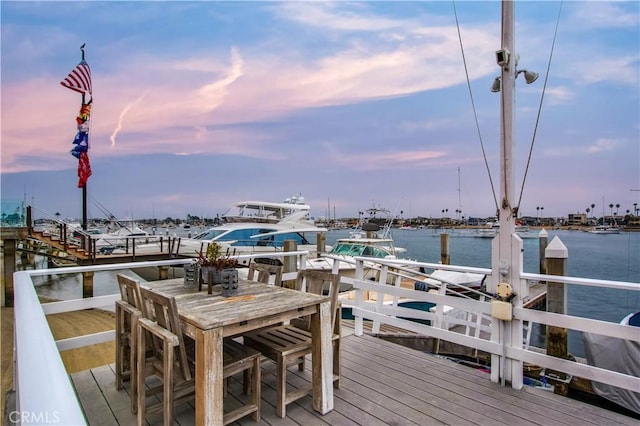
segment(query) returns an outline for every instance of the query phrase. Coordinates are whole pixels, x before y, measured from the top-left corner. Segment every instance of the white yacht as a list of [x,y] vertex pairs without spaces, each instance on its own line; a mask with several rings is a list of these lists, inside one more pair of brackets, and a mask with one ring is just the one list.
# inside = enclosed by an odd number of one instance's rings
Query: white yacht
[[[338,239],[332,249],[326,253],[330,256],[307,259],[307,268],[323,270],[333,270],[334,262],[339,262],[338,270],[341,276],[355,277],[355,264],[354,257],[361,256],[392,259],[399,258],[406,249],[395,246],[390,234],[392,218],[388,210],[376,208],[366,210],[369,216],[365,219],[361,219],[359,225],[351,232],[349,237]],[[372,268],[365,271],[365,278],[374,278],[379,269],[372,264]],[[381,213],[387,216],[382,218],[376,215]],[[343,287],[341,291],[348,290]]]
[[619,234],[621,229],[617,226],[607,225],[597,225],[591,229],[587,231],[587,232],[595,234]]
[[[317,251],[316,238],[318,233],[327,232],[326,228],[315,226],[309,218],[310,207],[300,195],[288,198],[283,202],[251,201],[243,201],[237,202],[225,213],[221,216],[219,225],[207,229],[199,233],[192,238],[182,238],[179,245],[178,254],[197,257],[200,252],[205,251],[208,244],[215,241],[221,245],[224,251],[230,254],[249,254],[259,252],[273,252],[282,251],[285,241],[292,240],[296,242],[298,250],[308,250],[313,257]],[[159,244],[156,242],[136,247],[136,253],[159,251]]]

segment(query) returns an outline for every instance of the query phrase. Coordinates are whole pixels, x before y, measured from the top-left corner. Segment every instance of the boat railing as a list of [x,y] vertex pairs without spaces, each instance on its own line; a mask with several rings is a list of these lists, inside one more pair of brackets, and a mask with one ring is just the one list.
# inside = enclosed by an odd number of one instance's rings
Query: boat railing
[[[509,319],[499,319],[503,316],[493,311],[493,302],[497,297],[483,291],[484,297],[468,298],[446,293],[446,284],[434,291],[422,291],[401,286],[402,280],[397,278],[390,286],[387,274],[394,274],[393,270],[403,263],[412,267],[435,268],[461,272],[487,273],[491,278],[492,270],[436,264],[356,257],[356,276],[350,281],[355,291],[355,297],[349,301],[355,320],[356,335],[364,333],[364,321],[372,321],[372,331],[377,334],[383,324],[406,330],[408,334],[416,334],[448,341],[455,344],[483,351],[491,355],[491,381],[510,381],[513,388],[520,389],[523,385],[523,363],[535,365],[549,371],[565,373],[560,378],[566,380],[577,377],[635,391],[640,387],[640,378],[630,375],[548,355],[542,350],[533,350],[528,344],[533,323],[583,332],[594,333],[636,342],[640,342],[640,332],[638,328],[616,323],[536,310],[522,307],[527,295],[514,299],[512,306],[512,314]],[[528,283],[551,282],[636,292],[640,292],[640,285],[636,283],[520,272],[520,279]],[[404,301],[428,302],[436,306],[436,310],[426,311],[404,307],[398,302]],[[382,268],[377,280],[365,279],[365,271],[373,261]],[[451,330],[451,324],[463,326],[465,331]],[[453,317],[450,312],[467,313]],[[429,320],[427,324],[415,320]]]
[[[90,243],[93,248],[93,251],[102,254],[111,254],[116,250],[120,250],[122,254],[136,256],[137,252],[137,247],[144,244],[157,244],[157,253],[164,253],[178,255],[180,250],[181,237],[162,235],[147,234],[145,235],[133,235],[119,236],[115,235],[111,236],[103,235],[98,236],[94,235],[90,236]],[[96,243],[101,240],[104,244],[99,247]]]
[[[21,424],[38,424],[44,422],[74,425],[86,424],[82,409],[72,383],[61,358],[60,351],[83,347],[111,341],[115,339],[115,331],[111,330],[59,340],[55,341],[45,315],[104,307],[112,308],[116,300],[120,299],[120,293],[46,303],[40,303],[32,278],[39,276],[50,276],[105,271],[124,270],[136,268],[186,265],[195,259],[176,259],[160,261],[124,263],[103,265],[66,267],[50,269],[26,270],[14,273],[14,386],[16,393],[16,409],[10,416]],[[284,262],[286,271],[283,275],[283,280],[295,280],[297,265],[305,265],[308,251],[289,251],[291,252],[266,253],[232,256],[240,259],[259,258],[277,258]],[[294,263],[295,267],[287,269],[287,263]]]

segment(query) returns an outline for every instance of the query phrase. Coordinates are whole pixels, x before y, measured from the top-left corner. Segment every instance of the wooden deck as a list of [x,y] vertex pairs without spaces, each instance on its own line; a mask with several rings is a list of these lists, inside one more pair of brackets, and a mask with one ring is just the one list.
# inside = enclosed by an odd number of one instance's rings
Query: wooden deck
[[[345,320],[343,343],[341,388],[335,391],[335,409],[323,417],[312,409],[312,398],[308,396],[288,406],[286,418],[281,419],[275,416],[275,376],[264,374],[262,390],[262,424],[269,425],[433,425],[440,424],[463,425],[471,424],[490,425],[638,425],[638,420],[604,409],[557,395],[547,391],[526,387],[520,391],[491,382],[488,373],[369,336],[356,337]],[[109,365],[71,375],[90,425],[135,425],[135,418],[129,410],[128,388],[117,392],[114,385],[114,365]],[[194,425],[194,408],[188,403],[176,407],[176,425]],[[305,372],[299,373],[296,367],[289,370],[288,381],[291,387],[310,381],[310,361]],[[232,405],[241,388],[241,383],[233,381],[224,404]],[[237,424],[256,424],[248,416]],[[151,424],[161,424],[159,419]]]

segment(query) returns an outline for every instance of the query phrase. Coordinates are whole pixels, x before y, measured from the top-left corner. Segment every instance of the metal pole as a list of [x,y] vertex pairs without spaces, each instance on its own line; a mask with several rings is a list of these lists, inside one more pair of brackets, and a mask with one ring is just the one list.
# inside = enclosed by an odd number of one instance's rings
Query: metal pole
[[[82,229],[86,231],[88,229],[87,206],[87,185],[86,181],[82,188],[82,225],[81,223]],[[80,47],[81,53],[81,58],[83,62],[85,59],[85,43]],[[82,103],[81,108],[85,103],[85,94],[83,91],[82,96]]]
[[[496,60],[501,70],[501,93],[500,123],[501,127],[500,166],[500,203],[498,213],[500,226],[498,235],[492,243],[492,273],[489,291],[495,292],[498,283],[508,283],[516,295],[512,303],[516,306],[522,306],[522,298],[529,294],[525,283],[519,279],[522,262],[522,241],[515,233],[515,222],[517,215],[517,206],[512,204],[516,202],[515,195],[514,160],[514,107],[517,52],[515,52],[514,19],[514,2],[510,0],[502,0],[502,19],[501,48],[496,54]],[[522,322],[514,320],[504,322],[504,333],[501,333],[497,318],[492,323],[492,334],[499,335],[504,345],[518,347],[522,344]],[[499,375],[503,381],[511,381],[512,387],[518,389],[522,387],[522,363],[507,358],[503,364],[501,358]],[[497,365],[498,359],[492,354],[492,365]],[[498,375],[492,372],[492,381],[497,381]]]
[[514,119],[515,66],[516,56],[514,48],[514,2],[509,0],[503,0],[502,5],[502,50],[510,52],[510,56],[506,65],[501,66],[501,201],[499,212],[500,233],[500,245],[499,254],[501,273],[506,272],[507,278],[511,278],[510,264],[511,252],[511,237],[515,230],[515,215],[513,203],[515,198],[515,193],[513,159],[514,143],[513,135]]

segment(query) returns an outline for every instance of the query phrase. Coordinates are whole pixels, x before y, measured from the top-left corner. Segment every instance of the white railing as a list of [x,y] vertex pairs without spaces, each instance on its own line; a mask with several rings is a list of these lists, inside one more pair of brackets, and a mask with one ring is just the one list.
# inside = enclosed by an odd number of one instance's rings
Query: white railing
[[[178,266],[193,262],[193,259],[176,259],[164,261],[124,263],[117,264],[22,271],[14,273],[14,386],[16,393],[16,410],[9,414],[10,421],[24,425],[50,423],[72,425],[86,424],[81,406],[60,355],[60,351],[111,341],[115,339],[115,331],[110,331],[81,336],[55,341],[46,319],[48,314],[74,311],[106,306],[113,307],[115,301],[120,299],[120,294],[69,300],[40,304],[33,282],[32,277],[47,275],[57,275],[114,270],[122,270],[153,266]],[[283,258],[295,256],[298,265],[305,265],[308,252],[304,251],[282,252],[232,256],[239,259],[262,258]],[[297,272],[285,272],[282,280],[295,279]]]
[[[437,290],[428,292],[402,288],[400,284],[407,274],[400,274],[394,285],[389,285],[386,274],[394,274],[393,270],[403,266],[416,267],[491,274],[491,270],[417,262],[404,262],[396,260],[378,260],[356,257],[356,278],[351,281],[356,293],[352,306],[358,336],[364,332],[364,320],[372,321],[373,332],[378,332],[381,324],[387,324],[426,336],[448,341],[487,352],[492,354],[492,381],[509,377],[513,388],[522,388],[522,364],[526,362],[548,369],[634,391],[640,390],[640,377],[625,374],[551,356],[529,349],[525,338],[516,339],[512,336],[522,336],[522,329],[517,332],[512,327],[522,327],[524,323],[531,330],[531,323],[535,323],[609,336],[632,341],[640,342],[640,328],[615,323],[540,311],[514,306],[512,321],[492,319],[492,295],[486,295],[487,301],[449,295],[450,284],[445,283]],[[640,283],[625,282],[525,273],[520,273],[520,279],[530,282],[552,282],[640,292]],[[397,303],[402,300],[423,301],[437,305],[435,312],[426,312],[401,306]],[[381,272],[377,281],[362,279],[365,265],[372,262],[380,264]],[[440,308],[446,306],[468,314],[462,317],[450,317]],[[513,371],[519,367],[520,374],[504,372],[506,361],[514,361]],[[453,323],[467,327],[465,333],[448,330]],[[431,320],[431,326],[412,321],[414,319]],[[486,332],[483,337],[478,330]],[[495,320],[498,326],[490,325]],[[501,372],[500,377],[493,372]]]

